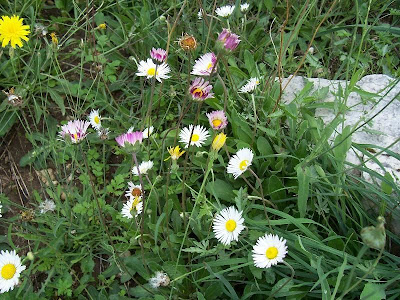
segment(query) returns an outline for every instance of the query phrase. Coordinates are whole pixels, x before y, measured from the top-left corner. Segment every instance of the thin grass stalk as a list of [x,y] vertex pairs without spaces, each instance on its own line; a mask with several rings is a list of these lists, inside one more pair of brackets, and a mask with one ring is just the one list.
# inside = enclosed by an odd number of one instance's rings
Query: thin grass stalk
[[292,280],[293,280],[294,276],[295,276],[295,272],[293,268],[290,264],[285,261],[283,261],[283,265],[284,264],[288,267],[290,268],[291,272],[291,277],[278,289],[271,295],[268,298],[268,300],[271,299],[273,299],[274,294],[275,295],[281,290]]

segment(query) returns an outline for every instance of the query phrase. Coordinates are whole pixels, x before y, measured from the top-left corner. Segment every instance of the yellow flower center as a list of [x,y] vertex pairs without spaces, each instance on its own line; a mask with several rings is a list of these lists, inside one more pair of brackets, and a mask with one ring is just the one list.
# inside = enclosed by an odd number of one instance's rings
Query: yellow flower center
[[73,136],[75,140],[78,140],[78,136],[75,132],[73,135]]
[[215,127],[219,127],[222,123],[222,121],[218,119],[216,119],[212,121],[213,126]]
[[278,253],[278,249],[275,247],[269,247],[266,251],[266,257],[269,259],[273,259],[277,257]]
[[248,160],[243,160],[239,165],[239,169],[242,171],[246,169],[248,165],[249,161],[248,163]]
[[207,69],[211,69],[213,66],[214,65],[210,62],[207,66]]
[[199,139],[200,138],[198,134],[193,134],[192,136],[192,140],[191,138],[192,142],[197,142]]
[[94,122],[97,124],[101,123],[100,122],[100,118],[97,116],[94,117]]
[[1,270],[1,275],[4,279],[8,280],[14,277],[15,273],[16,273],[16,269],[15,265],[11,264],[5,264]]
[[202,97],[203,95],[203,91],[201,89],[197,88],[196,88],[193,92],[194,95],[199,94],[198,97]]
[[155,68],[151,68],[147,71],[147,75],[152,76],[154,76],[156,74],[158,75],[159,74],[157,70],[157,73],[156,72]]
[[226,224],[226,229],[228,232],[232,232],[236,229],[237,225],[235,221],[231,219],[227,221]]

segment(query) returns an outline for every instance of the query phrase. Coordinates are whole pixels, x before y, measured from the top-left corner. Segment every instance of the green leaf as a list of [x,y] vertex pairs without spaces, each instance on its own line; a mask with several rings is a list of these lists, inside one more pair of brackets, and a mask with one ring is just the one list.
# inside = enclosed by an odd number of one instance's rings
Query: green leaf
[[309,194],[309,189],[310,175],[309,177],[310,172],[309,167],[306,167],[304,171],[301,166],[297,166],[297,177],[299,185],[298,190],[298,207],[301,219],[305,216],[307,207],[307,202]]
[[384,288],[382,284],[375,284],[370,282],[366,284],[365,285],[362,292],[360,296],[360,299],[377,300],[386,299],[386,296]]
[[16,119],[17,115],[15,111],[5,111],[0,113],[0,137],[6,134],[11,128],[15,122],[17,118]]
[[266,156],[274,154],[274,152],[270,144],[267,139],[261,136],[257,139],[257,148],[260,153],[262,156]]
[[244,57],[245,65],[251,77],[255,77],[257,76],[257,72],[256,65],[255,63],[253,54],[252,54],[246,49],[244,52]]
[[206,187],[206,191],[217,198],[231,202],[234,202],[235,196],[233,192],[232,191],[233,189],[231,185],[226,182],[219,179],[217,179],[213,182],[209,182]]
[[351,127],[350,126],[346,126],[343,130],[341,134],[338,135],[335,139],[334,144],[335,148],[333,150],[335,156],[338,160],[342,162],[345,160],[347,152],[350,149],[352,141],[351,140],[351,136],[347,136],[349,135],[351,131]]
[[[392,186],[383,180],[382,179],[381,185],[382,191],[388,195],[390,195],[391,194],[393,189]],[[393,183],[393,179],[390,173],[386,172],[384,176],[389,182]]]
[[53,89],[49,89],[48,91],[53,101],[57,104],[60,109],[63,116],[64,116],[66,111],[64,103],[64,98]]

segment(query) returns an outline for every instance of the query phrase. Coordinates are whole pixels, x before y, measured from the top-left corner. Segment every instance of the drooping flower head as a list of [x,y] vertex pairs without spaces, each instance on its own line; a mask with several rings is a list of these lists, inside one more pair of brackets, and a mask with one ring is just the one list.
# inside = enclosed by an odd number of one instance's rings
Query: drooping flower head
[[128,182],[128,187],[129,187],[125,194],[126,197],[130,199],[136,197],[141,197],[142,195],[142,189],[140,185],[136,185],[132,183],[134,182]]
[[229,17],[233,12],[235,8],[235,6],[227,5],[226,6],[218,7],[215,11],[218,16],[223,17]]
[[144,161],[139,165],[139,172],[138,170],[137,166],[133,166],[132,171],[133,174],[137,176],[139,176],[139,173],[140,172],[141,175],[147,174],[150,169],[152,169],[153,165],[154,165],[152,161]]
[[149,136],[153,133],[154,129],[154,127],[152,126],[148,128],[146,128],[144,129],[142,133],[143,133],[143,138],[145,139],[149,138]]
[[86,136],[87,134],[86,132],[90,124],[91,123],[83,120],[71,120],[66,124],[62,126],[61,125],[61,130],[59,134],[65,141],[67,137],[68,137],[71,142],[74,143],[78,143],[83,140]]
[[259,268],[269,268],[273,265],[275,265],[283,261],[287,253],[286,240],[276,235],[269,234],[265,234],[265,236],[260,237],[257,241],[252,250],[253,256],[254,265]]
[[242,93],[250,93],[254,91],[260,83],[260,78],[254,77],[255,78],[250,78],[244,86],[240,88],[239,92]]
[[136,143],[141,144],[142,142],[143,137],[143,133],[140,131],[135,131],[137,132],[125,133],[119,136],[115,139],[117,142],[121,147],[134,146]]
[[220,134],[216,135],[212,143],[212,149],[216,151],[219,151],[225,144],[227,136],[223,133],[218,133]]
[[30,33],[30,29],[29,25],[23,25],[23,19],[18,16],[14,15],[12,17],[6,16],[2,16],[0,20],[0,42],[2,42],[2,46],[4,49],[9,43],[14,50],[17,44],[19,47],[23,47],[22,40],[27,41],[30,39],[26,36]]
[[184,150],[180,151],[180,146],[175,146],[177,147],[172,147],[168,148],[168,151],[170,155],[165,161],[171,158],[171,159],[175,161],[179,159],[179,157],[183,155],[185,152]]
[[150,55],[151,57],[159,62],[165,62],[167,58],[167,53],[165,49],[159,48],[157,49],[153,47],[151,51],[150,50]]
[[217,57],[214,53],[210,52],[205,54],[195,61],[195,64],[191,73],[191,74],[195,75],[206,76],[211,74],[211,72],[215,72],[217,67],[215,65],[217,61]]
[[197,47],[197,42],[194,36],[193,36],[186,33],[177,41],[182,49],[186,51],[195,50]]
[[92,110],[90,114],[89,115],[88,120],[89,118],[90,123],[94,129],[99,130],[101,127],[101,117],[98,110]]
[[233,33],[232,34],[230,30],[224,28],[222,32],[220,33],[218,37],[218,41],[222,43],[225,49],[229,51],[232,51],[236,49],[240,42],[239,36]]
[[240,212],[233,206],[223,209],[220,213],[216,215],[213,221],[213,230],[218,241],[225,245],[229,245],[233,240],[238,242],[239,233],[246,227],[243,225],[244,221],[242,217],[242,212]]
[[198,77],[193,80],[193,81],[190,87],[189,86],[189,91],[192,96],[193,100],[202,101],[206,100],[204,99],[212,98],[214,94],[212,92],[211,94],[212,87],[213,86],[209,84],[209,81],[206,81],[202,78]]
[[240,9],[242,13],[248,12],[247,11],[250,5],[248,4],[250,3],[244,3],[240,5]]
[[235,179],[245,172],[252,163],[252,160],[254,155],[251,149],[247,148],[243,148],[238,151],[235,155],[231,157],[228,164],[227,171],[228,173],[233,174],[234,178]]
[[180,142],[184,143],[186,147],[183,147],[188,149],[189,145],[193,145],[197,147],[201,147],[205,142],[209,136],[209,134],[206,128],[205,128],[200,125],[192,126],[194,125],[190,125],[187,127],[183,128],[179,134],[180,140]]
[[157,81],[162,82],[162,79],[167,79],[171,77],[167,75],[170,71],[170,67],[165,62],[159,65],[156,65],[150,58],[146,60],[148,61],[140,61],[138,67],[138,72],[135,74],[138,76],[144,76],[148,79],[155,77]]
[[210,113],[205,114],[208,118],[210,126],[215,130],[218,130],[223,129],[227,126],[228,122],[227,118],[223,110],[218,110],[220,111],[214,111]]
[[122,210],[121,209],[121,214],[125,217],[129,219],[133,218],[133,216],[137,216],[142,212],[143,208],[143,206],[142,197],[132,197],[124,204]]
[[16,254],[15,250],[11,251],[5,250],[7,251],[2,250],[0,254],[0,294],[13,290],[15,286],[19,283],[19,279],[21,272],[25,270],[26,266],[22,265],[20,257]]

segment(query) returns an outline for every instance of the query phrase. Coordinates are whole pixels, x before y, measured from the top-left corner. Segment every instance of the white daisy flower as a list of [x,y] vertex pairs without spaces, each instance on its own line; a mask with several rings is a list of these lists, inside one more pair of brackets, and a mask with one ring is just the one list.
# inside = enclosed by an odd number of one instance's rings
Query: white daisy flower
[[244,86],[239,89],[239,92],[242,93],[248,93],[253,92],[260,83],[260,78],[254,77],[255,78],[250,78]]
[[242,211],[240,212],[233,206],[223,209],[220,213],[216,215],[213,221],[213,230],[218,241],[225,245],[229,245],[233,240],[238,242],[239,233],[246,227],[243,226],[244,220],[242,217]]
[[[149,170],[153,167],[153,162],[151,161],[144,161],[146,162],[142,162],[139,166],[139,170],[141,175],[147,174]],[[136,166],[135,165],[132,169],[132,173],[137,176],[139,176],[139,174],[138,170]]]
[[145,130],[141,133],[143,133],[143,137],[144,139],[149,138],[149,136],[153,133],[154,129],[154,127],[152,126],[149,128],[143,129]]
[[235,8],[235,6],[228,5],[220,7],[215,10],[216,14],[221,17],[226,17],[230,16],[233,12]]
[[22,265],[20,257],[16,254],[15,250],[11,251],[5,250],[7,251],[2,250],[0,256],[0,294],[7,292],[14,289],[14,288],[19,282],[20,273],[25,270],[26,266]]
[[148,80],[150,78],[151,78],[155,76],[156,80],[162,83],[162,79],[167,79],[171,77],[167,75],[170,71],[170,67],[165,62],[159,65],[156,65],[150,58],[146,60],[148,61],[140,61],[138,67],[138,72],[135,74],[138,76],[146,76]]
[[286,240],[275,235],[269,234],[265,234],[265,236],[259,238],[256,243],[253,247],[253,257],[254,265],[259,268],[269,268],[273,265],[282,262],[286,255],[287,251]]
[[40,213],[44,214],[45,213],[49,211],[54,211],[56,207],[54,201],[47,199],[45,201],[41,202],[39,206],[40,210]]
[[99,130],[101,127],[101,118],[98,110],[92,110],[90,114],[89,115],[88,120],[89,118],[90,123],[94,129]]
[[143,208],[143,206],[142,197],[132,197],[131,199],[126,202],[123,206],[122,211],[121,209],[121,214],[125,217],[129,219],[133,218],[133,216],[137,216],[142,212]]
[[140,185],[136,185],[132,183],[134,182],[128,182],[129,189],[125,192],[127,193],[124,195],[130,199],[136,197],[141,197],[142,195],[142,190]]
[[240,8],[241,12],[246,12],[247,11],[249,7],[249,3],[244,3],[240,5]]
[[191,73],[192,74],[194,75],[207,76],[211,74],[211,72],[215,72],[217,68],[215,65],[217,61],[217,57],[214,53],[210,52],[205,54],[195,61],[195,64]]
[[134,130],[134,126],[132,126],[128,129],[127,133],[132,133]]
[[189,125],[189,126],[182,129],[179,134],[180,140],[180,142],[185,143],[185,147],[183,148],[188,148],[190,143],[190,145],[194,145],[198,147],[201,147],[205,142],[209,136],[208,130],[200,125],[192,126],[194,125]]
[[243,148],[238,151],[235,155],[230,158],[227,169],[227,173],[233,174],[234,178],[235,179],[245,172],[252,163],[252,160],[254,155],[251,149],[247,148]]

